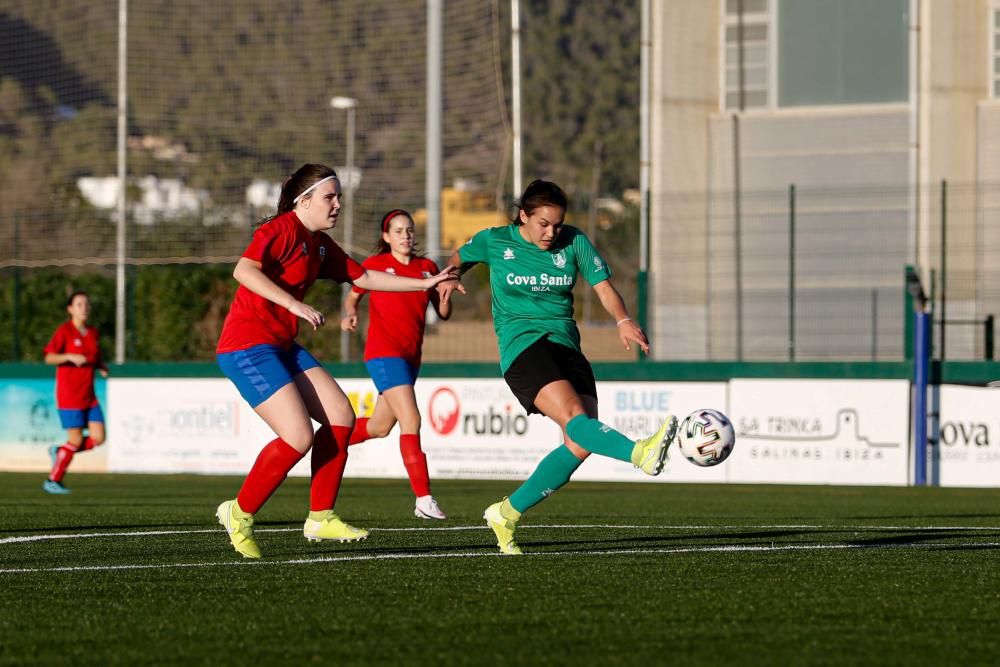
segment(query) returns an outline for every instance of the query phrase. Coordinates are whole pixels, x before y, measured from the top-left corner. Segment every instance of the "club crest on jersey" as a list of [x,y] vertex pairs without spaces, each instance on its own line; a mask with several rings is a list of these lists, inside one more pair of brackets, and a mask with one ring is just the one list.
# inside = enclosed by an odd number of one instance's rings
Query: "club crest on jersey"
[[385,269],[386,273],[395,274],[396,272],[394,268],[393,267],[389,267]]
[[515,259],[514,251],[509,247],[504,250],[503,257],[504,260],[511,260]]
[[562,268],[566,266],[567,261],[564,250],[560,250],[551,256],[554,264],[556,268]]
[[83,343],[81,339],[77,338],[78,339],[74,339],[74,344],[79,347],[82,346]]

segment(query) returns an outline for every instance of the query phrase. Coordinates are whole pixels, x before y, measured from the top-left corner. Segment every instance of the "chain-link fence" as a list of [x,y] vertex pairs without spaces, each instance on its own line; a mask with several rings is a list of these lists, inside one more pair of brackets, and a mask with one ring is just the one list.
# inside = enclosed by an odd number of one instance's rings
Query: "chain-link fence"
[[784,190],[678,196],[658,201],[665,227],[661,232],[677,250],[669,254],[672,280],[654,290],[654,327],[675,344],[673,358],[729,360],[898,360],[904,358],[906,303],[904,278],[907,265],[914,265],[923,278],[935,313],[935,356],[950,359],[992,359],[992,317],[1000,308],[1000,292],[993,277],[1000,254],[997,221],[998,186],[983,184],[950,184],[942,182],[915,188],[845,187],[831,188],[790,186]]
[[[258,219],[273,211],[278,182],[306,160],[344,167],[351,113],[359,181],[351,196],[352,253],[360,259],[374,242],[382,211],[398,206],[420,212],[424,202],[426,5],[420,1],[251,3],[235,14],[223,4],[184,2],[129,2],[127,52],[127,343],[129,359],[208,359],[235,285],[229,273]],[[615,271],[615,282],[633,313],[646,312],[658,359],[769,360],[892,360],[904,357],[904,267],[915,265],[934,296],[936,351],[951,359],[985,358],[991,354],[990,319],[1000,305],[994,278],[1000,241],[996,219],[1000,189],[992,184],[851,186],[810,185],[765,188],[778,165],[767,148],[775,136],[757,140],[748,121],[742,192],[728,181],[726,130],[716,128],[707,191],[653,197],[649,290],[640,294],[638,197],[599,198],[601,143],[594,145],[594,177],[572,186],[569,222],[588,231]],[[80,286],[94,293],[95,321],[107,337],[114,331],[118,1],[44,3],[10,0],[0,11],[0,360],[38,359],[40,344],[62,318],[66,291]],[[500,224],[510,215],[508,97],[505,88],[507,3],[455,0],[444,4],[443,183],[456,193],[472,193],[454,210],[443,210],[442,238],[465,238],[447,225]],[[449,323],[431,329],[427,360],[495,360],[485,274],[481,270],[468,276],[470,291]],[[577,305],[588,353],[593,360],[627,359],[609,319],[589,290],[577,286]],[[867,120],[834,124],[835,134],[818,132],[812,117],[787,142],[820,135],[870,142],[898,125]],[[320,284],[310,298],[327,313],[339,311],[340,290]],[[336,335],[326,331],[309,341],[325,359],[340,358]],[[348,357],[356,359],[363,340],[353,337]],[[694,149],[675,145],[673,159]],[[333,96],[352,101],[332,108]]]
[[[236,13],[228,5],[182,2],[128,2],[126,36],[127,97],[125,346],[127,359],[209,359],[235,284],[229,274],[258,220],[273,212],[281,179],[306,161],[324,162],[344,171],[350,140],[359,179],[345,177],[350,208],[332,236],[360,260],[374,244],[383,211],[398,207],[410,209],[422,223],[425,183],[427,3],[421,1],[247,3]],[[0,289],[0,360],[35,360],[50,331],[65,315],[62,303],[70,290],[83,287],[93,294],[94,321],[109,339],[116,327],[117,202],[118,0],[40,3],[15,0],[0,9]],[[442,258],[471,231],[510,218],[508,87],[510,3],[504,1],[456,0],[443,3],[443,183],[457,205],[442,212]],[[636,201],[599,199],[601,153],[598,142],[589,192],[572,192],[569,222],[588,230],[615,267],[620,290],[634,308],[638,218]],[[496,359],[485,273],[469,275],[470,292],[447,326],[431,327],[425,357],[431,361]],[[608,317],[589,290],[579,289],[579,313],[598,358],[625,358]],[[327,329],[308,341],[325,359],[341,359],[338,332]],[[309,299],[331,315],[339,311],[340,289],[318,284]],[[525,40],[550,34],[545,21],[560,19],[535,5],[534,20],[525,25]],[[346,358],[357,360],[363,339],[352,337]],[[637,7],[623,6],[619,20],[637,20]]]

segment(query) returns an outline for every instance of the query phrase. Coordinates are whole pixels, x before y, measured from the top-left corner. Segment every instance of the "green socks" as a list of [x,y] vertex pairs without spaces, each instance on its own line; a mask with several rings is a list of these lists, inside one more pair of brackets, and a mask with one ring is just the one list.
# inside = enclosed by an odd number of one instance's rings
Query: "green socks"
[[[566,484],[582,462],[563,443],[544,457],[529,477],[501,506],[501,513],[507,520],[515,522],[520,518],[520,514],[534,506]],[[636,443],[619,432],[597,420],[581,414],[567,422],[566,431],[571,439],[589,452],[631,463]]]
[[[563,443],[544,457],[532,473],[501,507],[501,514],[509,520],[516,521],[520,518],[520,514],[537,504],[567,483],[572,475],[582,462],[565,445]],[[508,504],[518,516],[509,516],[506,510]]]
[[635,442],[609,426],[584,414],[580,414],[569,421],[566,426],[566,432],[572,440],[588,451],[597,454],[622,461],[632,463],[632,453],[636,446]]

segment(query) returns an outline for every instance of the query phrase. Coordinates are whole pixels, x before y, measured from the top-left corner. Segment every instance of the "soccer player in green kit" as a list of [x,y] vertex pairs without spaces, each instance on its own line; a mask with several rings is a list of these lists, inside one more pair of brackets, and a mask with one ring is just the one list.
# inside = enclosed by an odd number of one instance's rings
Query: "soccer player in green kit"
[[[466,269],[479,262],[489,265],[493,316],[500,354],[501,368],[508,386],[529,414],[540,413],[556,422],[563,431],[564,443],[545,456],[528,479],[508,497],[488,507],[484,514],[503,554],[516,555],[523,553],[513,538],[521,515],[563,486],[591,452],[631,463],[649,475],[658,475],[663,469],[668,448],[677,433],[677,419],[667,414],[657,433],[636,442],[599,421],[596,385],[591,366],[581,352],[579,332],[574,317],[572,288],[580,274],[594,289],[602,305],[616,320],[619,338],[627,351],[635,344],[648,355],[649,343],[642,329],[630,318],[621,297],[611,282],[611,270],[588,238],[579,229],[563,224],[568,200],[562,189],[553,182],[536,180],[528,185],[521,198],[517,217],[511,225],[481,230],[450,257],[450,264]],[[458,281],[442,284],[442,302],[446,302]]]

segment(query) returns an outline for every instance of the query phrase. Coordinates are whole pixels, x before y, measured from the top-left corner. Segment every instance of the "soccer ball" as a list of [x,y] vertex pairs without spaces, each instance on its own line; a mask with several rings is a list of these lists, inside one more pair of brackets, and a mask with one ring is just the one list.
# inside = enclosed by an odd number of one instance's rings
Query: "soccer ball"
[[722,412],[711,409],[698,409],[689,414],[681,423],[678,430],[677,440],[681,453],[695,465],[703,467],[714,466],[724,461],[730,454],[735,444],[735,433],[731,421]]

